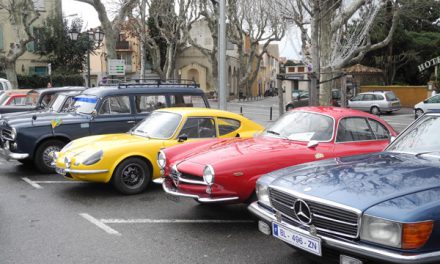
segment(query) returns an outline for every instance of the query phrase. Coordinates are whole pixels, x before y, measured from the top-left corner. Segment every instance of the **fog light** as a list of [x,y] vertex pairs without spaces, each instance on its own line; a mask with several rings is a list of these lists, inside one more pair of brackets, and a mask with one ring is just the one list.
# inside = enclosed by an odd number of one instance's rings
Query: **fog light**
[[258,228],[260,231],[261,232],[266,235],[271,235],[271,228],[268,224],[263,221],[259,221],[258,224]]
[[340,264],[362,264],[362,261],[358,259],[348,256],[344,255],[340,255]]

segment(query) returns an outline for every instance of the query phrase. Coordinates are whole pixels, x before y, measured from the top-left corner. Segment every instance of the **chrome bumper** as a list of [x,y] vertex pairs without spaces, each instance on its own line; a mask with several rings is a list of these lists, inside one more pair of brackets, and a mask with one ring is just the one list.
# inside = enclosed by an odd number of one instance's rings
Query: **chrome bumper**
[[155,179],[154,178],[153,183],[158,184],[163,184],[164,180],[164,178],[162,177],[160,177]]
[[25,159],[29,157],[29,154],[25,153],[14,153],[9,150],[10,149],[0,148],[0,157],[8,161],[12,159],[14,160],[18,160]]
[[66,173],[81,174],[95,174],[106,173],[110,170],[82,170],[65,168],[55,167],[56,172],[59,174],[63,175],[63,177]]
[[240,197],[235,197],[215,198],[209,198],[201,197],[197,195],[184,193],[178,190],[168,182],[165,179],[162,184],[163,190],[168,194],[175,196],[190,198],[196,199],[197,200],[202,203],[209,203],[224,202],[238,200],[239,198]]
[[[417,254],[405,253],[405,254],[375,247],[358,243],[351,243],[339,240],[329,237],[321,235],[317,235],[323,241],[323,245],[346,252],[349,252],[370,258],[383,261],[404,264],[435,262],[440,260],[440,252],[423,253]],[[249,211],[261,219],[267,222],[278,222],[274,214],[261,206],[256,201],[248,207]],[[291,225],[283,221],[283,225],[295,231],[306,235],[310,235],[309,232]]]

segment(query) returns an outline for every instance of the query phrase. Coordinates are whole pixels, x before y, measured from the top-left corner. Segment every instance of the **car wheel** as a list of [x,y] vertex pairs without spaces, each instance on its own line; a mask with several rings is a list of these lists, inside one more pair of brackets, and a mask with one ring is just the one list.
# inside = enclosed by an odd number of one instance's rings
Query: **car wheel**
[[416,119],[425,113],[424,112],[422,109],[416,109],[415,112],[415,117]]
[[129,195],[133,194],[137,194],[145,190],[151,180],[151,172],[146,162],[142,159],[133,157],[125,160],[118,165],[112,177],[112,183],[117,190],[122,193]]
[[26,159],[22,159],[18,160],[17,161],[26,166],[34,164],[33,163],[33,161],[31,159],[27,158]]
[[376,115],[380,115],[380,109],[378,107],[374,106],[372,108],[371,106],[370,113]]
[[289,105],[286,105],[286,111],[289,111],[293,109],[295,107],[291,104],[287,104]]
[[63,141],[55,139],[51,139],[43,142],[37,149],[35,153],[34,162],[34,164],[39,171],[43,173],[55,173],[55,169],[51,166],[53,159],[50,154],[52,152],[57,152],[61,150],[64,146],[65,144]]
[[392,114],[392,111],[388,111],[385,113],[389,114]]

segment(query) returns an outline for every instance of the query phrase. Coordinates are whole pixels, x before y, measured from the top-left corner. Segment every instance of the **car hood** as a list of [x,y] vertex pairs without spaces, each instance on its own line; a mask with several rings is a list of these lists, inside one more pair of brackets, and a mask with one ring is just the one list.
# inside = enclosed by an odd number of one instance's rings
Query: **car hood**
[[33,114],[26,114],[22,117],[17,116],[7,121],[10,126],[16,127],[39,126],[50,125],[53,120],[59,120],[60,124],[66,124],[82,122],[90,120],[90,115],[85,115],[74,113],[62,113],[52,112],[37,112]]
[[285,191],[327,200],[358,209],[364,211],[373,206],[399,197],[440,187],[440,160],[436,158],[400,153],[384,152],[378,153],[331,159],[315,163],[311,163],[300,166],[293,166],[266,174],[274,179],[269,186]]
[[[198,153],[193,153],[185,158],[179,163],[179,167],[183,164],[190,163],[204,167],[205,165],[210,164],[217,170],[226,171],[234,171],[238,169],[242,171],[252,171],[252,175],[266,173],[272,170],[289,166],[307,161],[315,160],[316,150],[307,148],[307,142],[301,142],[263,136],[256,136],[258,137],[243,139],[234,139],[222,141],[213,144]],[[317,147],[319,148],[326,144],[321,144]]]

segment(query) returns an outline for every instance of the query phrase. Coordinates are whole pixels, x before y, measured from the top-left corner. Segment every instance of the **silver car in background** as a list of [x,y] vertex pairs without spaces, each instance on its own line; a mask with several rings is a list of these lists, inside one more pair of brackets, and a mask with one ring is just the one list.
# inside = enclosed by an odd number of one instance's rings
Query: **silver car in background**
[[360,93],[348,101],[348,107],[354,109],[365,111],[378,115],[382,113],[390,113],[401,109],[400,101],[395,95],[392,91],[372,91],[368,92]]
[[419,117],[425,113],[431,110],[440,110],[440,94],[437,94],[421,102],[417,103],[414,107],[415,118],[417,118]]

